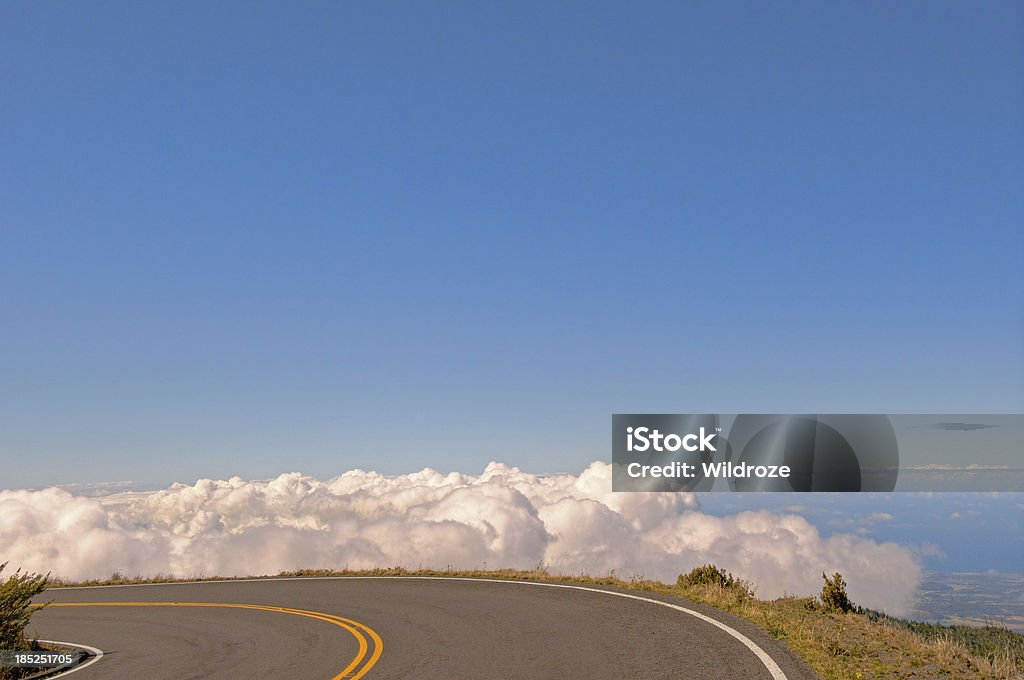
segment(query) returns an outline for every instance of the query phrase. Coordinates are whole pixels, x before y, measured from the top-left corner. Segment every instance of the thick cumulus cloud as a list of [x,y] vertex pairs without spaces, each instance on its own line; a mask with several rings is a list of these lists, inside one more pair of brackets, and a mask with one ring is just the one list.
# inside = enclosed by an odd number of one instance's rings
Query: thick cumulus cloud
[[823,572],[841,571],[848,581],[852,599],[863,605],[899,614],[909,608],[921,571],[910,550],[843,533],[824,538],[803,516],[762,511],[719,517],[703,514],[693,493],[611,493],[610,465],[596,462],[579,475],[534,475],[493,462],[478,476],[427,470],[397,477],[355,470],[325,482],[293,472],[269,481],[202,480],[192,486],[176,484],[162,491],[88,498],[57,489],[0,492],[0,559],[14,566],[73,579],[104,577],[117,570],[129,574],[183,576],[269,574],[301,568],[533,568],[543,565],[555,573],[634,576],[672,581],[678,573],[711,561],[755,583],[760,597],[817,593]]

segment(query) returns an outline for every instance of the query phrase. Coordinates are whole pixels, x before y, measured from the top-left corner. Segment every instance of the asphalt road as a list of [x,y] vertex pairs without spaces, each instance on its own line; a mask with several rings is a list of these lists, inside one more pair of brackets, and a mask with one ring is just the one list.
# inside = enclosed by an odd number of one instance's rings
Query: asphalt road
[[[70,680],[291,678],[332,679],[427,679],[584,678],[588,679],[655,678],[699,680],[806,680],[818,677],[784,647],[747,622],[703,606],[649,594],[473,580],[404,578],[342,578],[334,579],[277,579],[48,590],[43,597],[54,604],[33,615],[32,626],[40,638],[88,644],[105,652],[97,663],[72,673]],[[640,599],[636,596],[682,605],[691,613]],[[716,625],[698,616],[708,616],[721,623]]]

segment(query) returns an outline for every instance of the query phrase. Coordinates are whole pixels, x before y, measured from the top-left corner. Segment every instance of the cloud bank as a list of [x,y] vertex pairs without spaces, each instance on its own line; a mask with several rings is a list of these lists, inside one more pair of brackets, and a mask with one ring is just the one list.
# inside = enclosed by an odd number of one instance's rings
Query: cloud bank
[[718,517],[701,513],[696,495],[683,493],[611,493],[611,466],[596,461],[579,475],[535,475],[493,462],[478,476],[427,470],[393,477],[357,469],[325,482],[293,472],[269,481],[202,480],[191,486],[176,484],[161,491],[90,498],[55,488],[38,491],[0,491],[0,563],[71,579],[106,577],[116,570],[132,575],[260,575],[301,568],[531,568],[544,564],[554,573],[637,575],[669,582],[691,568],[711,561],[755,583],[759,597],[817,593],[821,586],[821,572],[842,571],[854,602],[899,615],[909,609],[922,572],[909,549],[843,533],[825,538],[800,515],[762,511]]

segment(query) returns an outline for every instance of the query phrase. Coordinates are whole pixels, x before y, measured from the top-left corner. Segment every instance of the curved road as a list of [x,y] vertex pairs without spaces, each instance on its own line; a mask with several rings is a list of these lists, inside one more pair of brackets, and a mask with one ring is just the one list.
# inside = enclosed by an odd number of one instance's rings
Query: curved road
[[808,680],[818,677],[791,653],[754,626],[717,610],[657,595],[586,586],[471,579],[407,577],[344,577],[330,578],[272,579],[53,589],[43,595],[54,604],[33,615],[32,625],[38,637],[92,645],[105,653],[97,663],[68,674],[69,680],[292,678],[370,680],[426,679],[583,678],[593,679],[652,678],[703,680]]

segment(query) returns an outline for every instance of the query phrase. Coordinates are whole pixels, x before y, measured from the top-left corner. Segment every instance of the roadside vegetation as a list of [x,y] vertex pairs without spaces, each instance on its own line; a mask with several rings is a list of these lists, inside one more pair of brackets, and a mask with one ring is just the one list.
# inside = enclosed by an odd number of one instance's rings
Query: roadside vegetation
[[[277,577],[408,576],[448,576],[526,580],[547,580],[616,587],[675,596],[721,609],[760,626],[772,637],[789,647],[826,680],[870,680],[895,678],[985,680],[1024,680],[1024,636],[1001,626],[979,627],[925,623],[903,620],[857,606],[849,599],[844,578],[838,573],[823,575],[822,591],[816,596],[799,598],[791,596],[770,600],[757,599],[755,586],[714,565],[705,565],[680,576],[673,585],[636,577],[624,578],[612,573],[605,577],[553,574],[541,564],[535,570],[411,570],[399,567],[365,570],[303,570],[279,573]],[[129,577],[117,572],[107,579],[75,583],[56,581],[54,585],[94,585],[168,582],[181,579],[159,576],[151,578]],[[231,580],[201,576],[190,580]]]
[[706,566],[679,577],[675,591],[680,596],[725,610],[762,626],[773,637],[786,643],[823,677],[829,680],[900,678],[1024,679],[1024,636],[1003,627],[950,626],[908,621],[857,607],[848,597],[845,582],[840,574],[824,575],[822,591],[815,597],[785,597],[768,601],[755,598],[752,587],[738,579],[729,584],[730,575],[717,567]]
[[[36,650],[35,642],[25,638],[25,629],[29,623],[32,614],[37,608],[31,604],[32,598],[42,593],[47,586],[48,576],[36,574],[22,573],[19,569],[3,580],[2,573],[8,564],[4,563],[0,565],[0,594],[0,650]],[[0,679],[7,680],[19,677],[20,670],[0,668]]]

